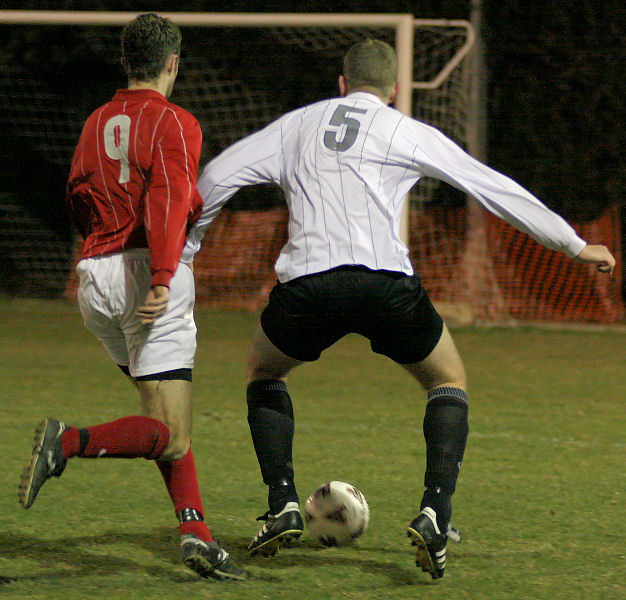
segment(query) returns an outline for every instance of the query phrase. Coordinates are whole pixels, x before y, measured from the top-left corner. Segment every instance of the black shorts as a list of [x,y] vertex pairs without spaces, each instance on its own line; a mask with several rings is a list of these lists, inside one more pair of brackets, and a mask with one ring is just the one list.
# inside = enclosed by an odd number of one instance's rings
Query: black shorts
[[359,266],[346,266],[276,284],[272,291],[268,303],[261,316],[261,325],[269,340],[286,355],[297,360],[308,361],[316,360],[322,352],[348,333],[357,333],[369,339],[373,351],[384,355],[401,364],[411,364],[425,359],[432,351],[440,339],[443,329],[443,320],[432,305],[418,277],[390,271],[375,271]]

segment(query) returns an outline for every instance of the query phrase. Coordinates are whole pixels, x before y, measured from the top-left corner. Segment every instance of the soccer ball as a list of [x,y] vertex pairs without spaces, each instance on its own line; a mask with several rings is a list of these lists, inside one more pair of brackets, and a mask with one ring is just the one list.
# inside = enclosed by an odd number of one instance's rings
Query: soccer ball
[[352,543],[363,534],[369,524],[369,507],[361,491],[350,484],[339,481],[331,481],[320,486],[310,495],[305,504],[305,521],[310,534],[326,546],[338,546]]

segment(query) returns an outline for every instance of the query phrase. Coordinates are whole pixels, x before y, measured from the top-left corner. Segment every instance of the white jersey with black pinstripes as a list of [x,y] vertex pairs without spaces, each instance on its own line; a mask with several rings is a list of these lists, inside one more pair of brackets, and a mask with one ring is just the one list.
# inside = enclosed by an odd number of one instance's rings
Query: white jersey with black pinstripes
[[208,163],[197,184],[203,199],[202,215],[189,232],[182,261],[190,261],[199,248],[205,231],[227,200],[241,187],[261,183],[275,183],[283,189],[289,209],[288,241],[281,251],[275,267],[280,282],[344,265],[357,265],[413,274],[408,251],[400,235],[402,206],[411,187],[423,176],[434,177],[470,194],[492,212],[547,247],[575,257],[586,244],[564,220],[515,182],[474,159],[436,129],[406,116],[385,104],[375,94],[356,92],[344,97],[317,102],[286,114],[263,129],[239,141]]

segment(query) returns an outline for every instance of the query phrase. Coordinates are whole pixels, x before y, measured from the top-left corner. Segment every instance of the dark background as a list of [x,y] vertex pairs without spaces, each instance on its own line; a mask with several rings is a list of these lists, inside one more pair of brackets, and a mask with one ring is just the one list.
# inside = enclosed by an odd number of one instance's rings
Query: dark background
[[[624,206],[625,163],[623,159],[626,82],[624,75],[626,50],[623,39],[626,23],[626,9],[622,0],[576,0],[570,3],[559,0],[482,0],[483,35],[488,76],[487,162],[493,167],[509,175],[570,221],[580,223],[595,219],[607,206]],[[109,1],[26,1],[20,2],[0,2],[0,8],[85,10],[289,12],[407,12],[425,18],[470,19],[470,0],[399,1],[373,2],[355,0],[326,2],[273,0],[244,2],[157,1],[132,3]],[[40,191],[34,198],[47,198],[38,209],[61,235],[71,235],[63,209],[64,174],[25,156],[11,160],[11,169],[2,168],[4,188],[19,187],[21,178],[37,171],[36,184]],[[43,71],[54,69],[54,62],[64,57],[47,57],[45,47],[34,40],[8,38],[3,27],[0,49],[4,61],[37,60]],[[83,93],[75,95],[87,104],[92,100],[84,84],[85,70],[89,68],[89,48],[74,46],[73,53],[82,56],[82,62],[72,58],[77,71],[59,82],[59,86]],[[11,131],[4,127],[0,129],[1,163],[5,164],[11,153]],[[303,76],[301,90],[292,90],[294,96],[308,103],[306,80]]]

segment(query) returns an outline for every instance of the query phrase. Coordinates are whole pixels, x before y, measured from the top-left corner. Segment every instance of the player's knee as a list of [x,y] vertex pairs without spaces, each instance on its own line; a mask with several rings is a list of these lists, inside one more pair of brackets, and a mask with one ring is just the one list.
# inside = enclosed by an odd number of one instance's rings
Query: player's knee
[[260,380],[278,380],[282,378],[283,374],[281,370],[274,369],[271,365],[269,366],[257,366],[251,367],[248,371],[248,381],[249,383]]
[[447,387],[458,388],[467,391],[467,380],[462,364],[460,369],[454,370],[449,369],[444,372],[439,373],[430,380],[424,387],[427,392],[440,387]]
[[158,459],[166,449],[170,441],[170,431],[166,424],[159,420],[147,417],[147,422],[151,424],[151,429],[148,429],[146,433],[147,437],[146,441],[153,446],[146,457],[151,460]]
[[445,385],[462,389],[467,391],[467,380],[465,370],[462,364],[459,364],[457,368],[450,371],[445,377],[446,381],[438,384],[438,386]]
[[168,443],[159,458],[159,460],[170,461],[175,461],[184,457],[189,450],[191,442],[191,437],[189,432],[180,423],[169,423],[169,430],[170,433]]
[[452,387],[467,390],[467,380],[463,363],[459,360],[444,361],[432,359],[421,363],[416,363],[409,365],[402,365],[420,384],[423,389],[428,392],[439,387]]
[[282,374],[275,367],[275,363],[272,361],[266,361],[252,348],[248,356],[248,365],[247,374],[249,383],[259,380],[271,380],[280,379]]
[[451,347],[448,351],[442,352],[434,353],[418,368],[417,373],[420,382],[426,391],[439,387],[444,386],[454,387],[466,390],[467,386],[467,378],[463,362],[455,348]]
[[190,448],[191,440],[189,436],[181,435],[173,435],[170,439],[169,443],[159,458],[159,460],[166,461],[174,461],[179,460],[187,454]]

